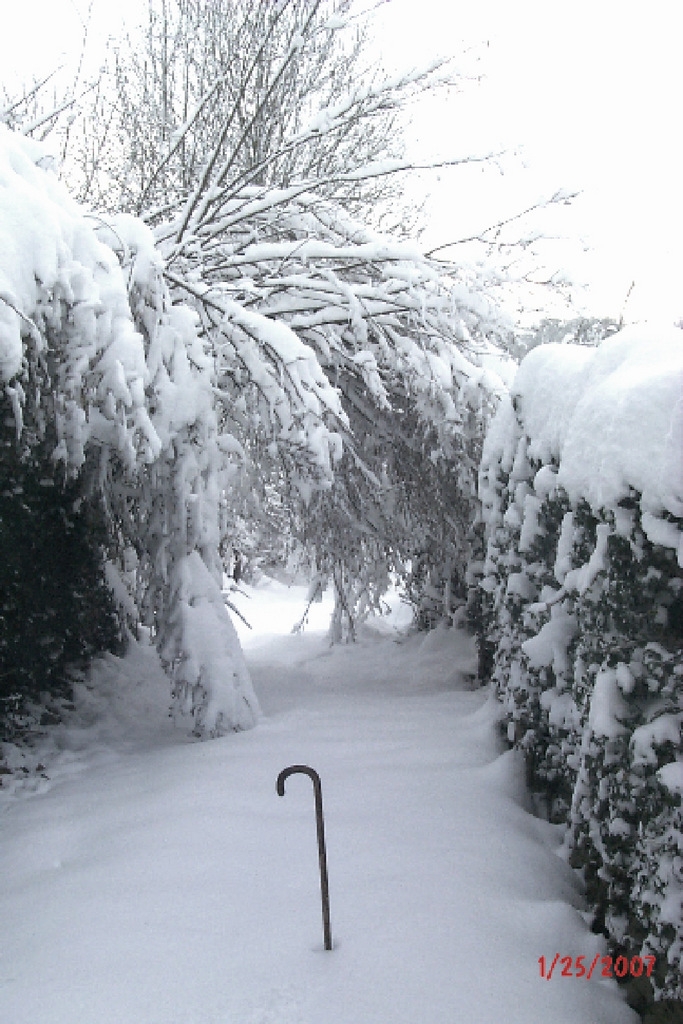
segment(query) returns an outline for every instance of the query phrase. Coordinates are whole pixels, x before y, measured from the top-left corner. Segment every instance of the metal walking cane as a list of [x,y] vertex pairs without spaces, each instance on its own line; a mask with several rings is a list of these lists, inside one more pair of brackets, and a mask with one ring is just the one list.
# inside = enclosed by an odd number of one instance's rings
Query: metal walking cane
[[314,790],[320,877],[324,940],[324,949],[330,951],[332,947],[330,924],[328,879],[324,827],[321,781],[317,772],[309,766],[303,765],[294,765],[282,770],[277,779],[277,792],[280,797],[285,795],[285,781],[292,774],[300,773],[308,775],[312,779]]

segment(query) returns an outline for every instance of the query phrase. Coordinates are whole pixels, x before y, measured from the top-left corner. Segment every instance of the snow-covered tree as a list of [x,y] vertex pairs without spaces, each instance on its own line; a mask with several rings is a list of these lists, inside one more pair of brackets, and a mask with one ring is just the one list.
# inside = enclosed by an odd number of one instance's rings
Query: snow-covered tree
[[[55,435],[51,461],[100,503],[108,524],[107,575],[124,615],[151,626],[173,677],[176,706],[191,710],[200,733],[242,726],[253,720],[253,701],[233,638],[210,648],[195,607],[216,619],[216,635],[230,633],[218,588],[220,548],[231,541],[231,480],[242,474],[257,481],[262,464],[252,456],[265,448],[283,492],[298,498],[305,540],[314,547],[321,569],[348,581],[337,596],[354,617],[361,606],[370,524],[383,500],[376,481],[398,500],[395,516],[382,509],[383,526],[373,539],[375,574],[385,580],[396,556],[411,555],[425,527],[401,478],[394,443],[400,440],[413,462],[462,457],[464,507],[470,501],[485,372],[477,366],[478,349],[505,326],[496,310],[480,296],[477,279],[448,280],[414,248],[381,237],[345,217],[334,204],[313,194],[308,184],[281,189],[246,187],[223,206],[218,221],[203,192],[184,232],[187,207],[152,231],[127,214],[104,219],[82,214],[60,190],[49,171],[39,168],[46,154],[5,134],[9,186],[4,228],[23,261],[6,265],[3,370],[20,438],[29,381],[44,373],[34,399]],[[373,427],[360,426],[364,417],[387,422],[386,445],[368,446]],[[331,517],[321,513],[337,467],[339,472]],[[12,191],[25,194],[22,224],[11,206]],[[57,253],[44,271],[28,253]],[[423,471],[412,491],[426,509]],[[361,485],[364,490],[360,520],[351,510]],[[62,284],[62,262],[78,282]],[[226,654],[237,668],[226,673]],[[354,540],[341,550],[341,535]]]
[[[488,296],[492,282],[466,269],[424,258],[417,247],[382,236],[348,213],[376,211],[394,192],[395,174],[413,165],[402,159],[398,116],[410,100],[447,79],[440,65],[389,78],[363,67],[364,31],[348,2],[209,5],[191,0],[150,4],[145,39],[118,56],[114,142],[102,177],[110,199],[139,213],[152,226],[172,295],[196,308],[216,362],[222,421],[245,457],[239,471],[253,500],[275,482],[291,513],[291,529],[337,586],[339,602],[353,616],[334,635],[352,635],[356,611],[367,604],[368,587],[377,596],[392,569],[411,569],[414,585],[437,585],[443,597],[464,572],[465,537],[472,515],[482,422],[496,386],[478,364],[480,354],[510,329]],[[223,547],[245,546],[244,532],[223,538]]]
[[546,318],[531,330],[523,330],[518,333],[511,345],[516,358],[521,359],[528,352],[539,345],[555,343],[584,345],[595,348],[606,338],[618,332],[624,325],[609,317],[604,318],[583,316],[568,319]]
[[392,226],[413,221],[394,176],[350,173],[371,163],[391,160],[395,167],[404,166],[403,109],[408,100],[449,81],[441,61],[422,71],[393,78],[389,89],[385,78],[367,62],[368,14],[347,0],[255,0],[148,0],[145,23],[113,46],[95,103],[85,104],[87,127],[72,145],[71,176],[80,196],[102,209],[127,210],[149,219],[157,210],[163,218],[187,200],[211,170],[219,169],[232,190],[241,185],[286,186],[295,181],[315,180],[317,194],[342,200],[347,211],[376,222],[392,200]]
[[[6,371],[19,431],[25,395],[20,380],[49,348],[49,382],[56,436],[52,459],[99,501],[108,530],[106,572],[124,618],[150,626],[173,678],[176,707],[192,711],[198,732],[211,733],[252,722],[254,704],[218,590],[221,552],[243,548],[253,510],[286,509],[287,528],[336,588],[334,638],[352,637],[359,617],[377,602],[393,571],[409,578],[412,596],[428,618],[437,606],[448,615],[463,592],[470,527],[476,513],[475,478],[484,425],[495,404],[501,384],[486,367],[492,349],[511,329],[492,298],[495,282],[484,271],[426,258],[414,244],[381,235],[352,215],[376,202],[385,182],[408,165],[392,151],[394,118],[405,103],[439,78],[438,66],[393,77],[358,78],[358,41],[339,42],[355,23],[348,3],[232,4],[214,34],[211,5],[181,0],[150,7],[148,62],[128,61],[113,118],[124,134],[117,163],[103,166],[105,192],[136,212],[83,216],[35,167],[45,156],[7,142],[33,164],[28,176],[44,205],[44,194],[72,215],[114,282],[111,299],[88,299],[87,311],[77,290],[60,300],[54,338],[47,331],[34,295],[9,290],[5,308],[25,326]],[[216,624],[217,645],[208,644],[197,608]],[[84,280],[99,273],[97,255],[90,256]],[[111,339],[102,333],[115,306]],[[73,252],[70,234],[61,248]]]

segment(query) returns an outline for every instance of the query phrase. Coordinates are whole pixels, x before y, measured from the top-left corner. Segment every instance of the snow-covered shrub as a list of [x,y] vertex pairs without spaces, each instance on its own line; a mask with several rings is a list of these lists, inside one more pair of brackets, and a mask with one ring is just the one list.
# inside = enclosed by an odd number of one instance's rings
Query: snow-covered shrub
[[485,530],[485,557],[479,568],[482,628],[490,646],[492,680],[506,711],[508,739],[526,752],[531,784],[545,794],[552,819],[566,823],[568,857],[582,871],[597,921],[618,947],[658,957],[652,984],[657,997],[683,998],[680,964],[683,945],[683,743],[680,730],[683,719],[683,459],[683,334],[675,329],[659,332],[630,329],[607,339],[596,350],[570,345],[546,345],[532,351],[521,364],[509,398],[502,403],[485,441],[480,480]]
[[[87,532],[92,553],[109,560],[103,571],[119,608],[119,620],[133,627],[140,619],[152,628],[171,672],[177,708],[193,713],[197,730],[209,734],[253,724],[256,706],[234,630],[219,596],[222,573],[219,556],[221,492],[229,478],[235,442],[220,431],[214,400],[215,363],[200,336],[196,314],[185,305],[172,304],[150,230],[132,217],[119,217],[108,226],[78,208],[45,164],[45,150],[0,127],[0,377],[12,415],[16,461],[25,467],[38,460],[47,480],[72,488],[91,514]],[[212,624],[212,641],[193,625],[197,606],[205,609]],[[84,585],[82,571],[70,580],[67,601]]]

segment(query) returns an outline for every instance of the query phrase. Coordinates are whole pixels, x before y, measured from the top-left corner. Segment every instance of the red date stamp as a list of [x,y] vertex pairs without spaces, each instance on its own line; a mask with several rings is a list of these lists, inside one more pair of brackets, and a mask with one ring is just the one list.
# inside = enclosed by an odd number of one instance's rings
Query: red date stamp
[[539,957],[540,976],[547,980],[556,977],[590,978],[595,977],[623,979],[628,976],[637,978],[644,974],[649,978],[652,974],[656,961],[655,956],[632,956],[630,959],[624,956],[611,957],[598,954],[588,964],[586,956],[567,956],[561,957],[558,952],[550,962],[543,956]]

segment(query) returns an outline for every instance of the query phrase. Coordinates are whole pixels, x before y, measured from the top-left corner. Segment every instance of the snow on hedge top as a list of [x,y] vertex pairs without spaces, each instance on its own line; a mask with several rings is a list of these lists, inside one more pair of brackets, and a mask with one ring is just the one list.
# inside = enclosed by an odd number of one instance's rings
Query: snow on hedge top
[[[511,391],[511,401],[505,402],[494,420],[484,448],[482,470],[499,461],[505,471],[513,473],[520,428],[528,439],[527,456],[558,467],[556,482],[566,490],[571,501],[586,499],[594,510],[614,508],[632,489],[640,494],[644,528],[653,542],[676,547],[681,532],[661,514],[683,518],[683,333],[680,329],[639,326],[620,331],[594,349],[576,345],[550,344],[531,350],[518,369]],[[516,411],[517,430],[511,429]]]

